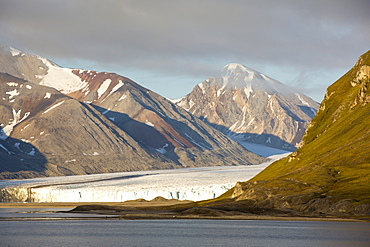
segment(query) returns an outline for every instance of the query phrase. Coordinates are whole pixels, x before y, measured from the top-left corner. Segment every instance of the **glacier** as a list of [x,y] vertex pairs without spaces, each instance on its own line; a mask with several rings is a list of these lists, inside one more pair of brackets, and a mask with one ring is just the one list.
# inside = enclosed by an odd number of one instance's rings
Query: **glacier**
[[[13,201],[22,202],[119,202],[140,199],[151,200],[159,196],[168,199],[188,200],[197,201],[216,198],[230,189],[239,181],[246,181],[260,172],[275,160],[289,154],[289,153],[281,154],[270,156],[271,160],[265,163],[258,165],[209,167],[142,171],[87,175],[56,177],[39,178],[19,180],[0,180],[1,202],[8,202]],[[6,199],[5,194],[10,195]]]

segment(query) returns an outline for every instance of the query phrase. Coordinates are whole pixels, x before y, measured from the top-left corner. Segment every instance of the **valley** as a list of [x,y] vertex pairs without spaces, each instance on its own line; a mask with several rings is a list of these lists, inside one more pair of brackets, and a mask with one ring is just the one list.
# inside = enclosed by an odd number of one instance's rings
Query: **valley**
[[[6,202],[116,202],[141,200],[148,201],[160,198],[167,200],[195,201],[182,209],[186,215],[231,215],[244,214],[325,217],[355,217],[368,215],[370,208],[368,194],[369,160],[368,123],[369,113],[369,51],[361,56],[353,68],[329,88],[321,105],[279,82],[241,64],[229,64],[222,71],[221,76],[211,77],[195,87],[192,92],[179,100],[171,101],[125,77],[112,73],[63,68],[42,57],[2,47],[0,59],[1,128],[0,137],[0,153],[1,201]],[[267,157],[282,158],[274,162]]]

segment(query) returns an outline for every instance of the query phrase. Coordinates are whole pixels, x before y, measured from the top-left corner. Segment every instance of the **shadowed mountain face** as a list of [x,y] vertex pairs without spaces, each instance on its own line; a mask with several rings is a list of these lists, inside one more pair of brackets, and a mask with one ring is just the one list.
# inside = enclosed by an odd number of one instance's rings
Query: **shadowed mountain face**
[[25,140],[36,147],[46,158],[45,170],[38,176],[50,176],[110,172],[153,169],[226,165],[237,165],[258,164],[267,159],[252,153],[176,105],[125,77],[111,73],[100,73],[92,71],[62,68],[42,57],[2,47],[0,59],[0,69],[3,73],[1,82],[2,90],[0,94],[3,99],[1,106],[8,115],[2,115],[1,123],[3,128],[2,136]]
[[258,175],[248,182],[239,184],[227,194],[236,201],[248,201],[256,207],[274,208],[284,210],[291,210],[313,214],[346,215],[370,215],[370,124],[370,51],[361,56],[355,66],[341,78],[329,87],[318,112],[305,133],[301,147],[289,156],[272,164]]
[[[32,107],[24,107],[24,111],[21,110],[23,104],[29,106],[29,95],[28,89],[32,87],[32,84],[28,84],[23,80],[13,77],[9,75],[0,73],[0,92],[1,97],[0,112],[0,171],[6,171],[1,175],[6,178],[14,178],[13,173],[17,173],[16,178],[31,177],[37,176],[37,172],[41,172],[45,169],[46,159],[34,145],[30,144],[27,140],[23,139],[24,140],[9,137],[9,135],[13,130],[17,124],[21,122],[27,118],[33,110]],[[21,93],[25,93],[25,97],[19,101],[14,98]]]
[[5,139],[4,132],[2,128],[0,128],[0,132],[2,135],[0,139],[0,171],[5,171],[1,173],[1,177],[6,179],[11,178],[29,178],[36,177],[45,170],[46,160],[45,156],[41,154],[39,150],[34,146],[24,141],[9,137]]
[[218,77],[209,78],[194,88],[192,92],[177,102],[177,104],[237,141],[245,141],[257,143],[277,148],[291,150],[295,150],[299,143],[309,122],[314,116],[319,106],[319,104],[308,97],[295,91],[287,86],[256,71],[239,64],[229,64],[223,69],[222,74]]
[[[38,85],[4,74],[0,73],[0,94],[3,98],[0,105],[2,126],[1,139],[4,144],[3,152],[9,150],[5,155],[9,161],[1,160],[1,172],[3,178],[29,177],[28,173],[34,176],[49,176],[109,172],[125,170],[146,169],[159,165],[160,160],[155,160],[141,148],[139,144],[124,132],[114,127],[108,120],[92,107],[63,94],[52,88]],[[31,161],[33,165],[24,166],[24,164]],[[12,163],[13,159],[18,159],[17,163]],[[37,157],[41,162],[34,161]]]

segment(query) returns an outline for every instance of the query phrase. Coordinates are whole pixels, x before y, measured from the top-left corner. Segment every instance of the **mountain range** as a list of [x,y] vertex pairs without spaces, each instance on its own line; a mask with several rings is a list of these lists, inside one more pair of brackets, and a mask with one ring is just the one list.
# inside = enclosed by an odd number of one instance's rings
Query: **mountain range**
[[233,63],[228,65],[224,68],[219,76],[208,78],[203,82],[194,87],[191,93],[176,101],[177,104],[233,139],[241,143],[245,141],[292,151],[296,150],[309,123],[315,115],[318,108],[319,104],[307,96],[259,72],[240,64]]
[[63,68],[43,57],[19,51],[13,48],[3,46],[0,50],[0,103],[1,119],[0,142],[0,179],[69,175],[170,168],[207,166],[259,164],[267,159],[250,152],[237,143],[195,116],[161,96],[125,77],[116,74],[87,70]]

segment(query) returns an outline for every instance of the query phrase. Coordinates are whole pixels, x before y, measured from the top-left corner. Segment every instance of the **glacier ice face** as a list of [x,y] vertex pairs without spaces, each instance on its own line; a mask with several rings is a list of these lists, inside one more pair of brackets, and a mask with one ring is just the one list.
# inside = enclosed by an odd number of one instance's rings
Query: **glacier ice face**
[[168,199],[189,200],[196,201],[214,198],[222,194],[235,185],[232,182],[231,184],[202,186],[182,187],[177,187],[167,188],[160,186],[156,188],[139,188],[136,192],[135,188],[122,187],[112,188],[90,188],[86,187],[80,188],[52,188],[48,187],[42,188],[32,189],[33,197],[33,201],[38,202],[121,202],[123,201],[140,199],[151,200],[159,196]]
[[[41,178],[20,180],[6,180],[0,181],[0,190],[5,190],[15,192],[18,187],[19,191],[28,190],[28,197],[23,197],[18,200],[20,201],[47,202],[119,202],[140,199],[151,200],[159,196],[169,199],[188,200],[196,201],[209,199],[217,197],[233,187],[239,181],[247,181],[268,166],[273,160],[260,165],[244,166],[210,167],[167,170],[130,172],[60,177]],[[275,159],[288,154],[288,153],[273,158]]]

